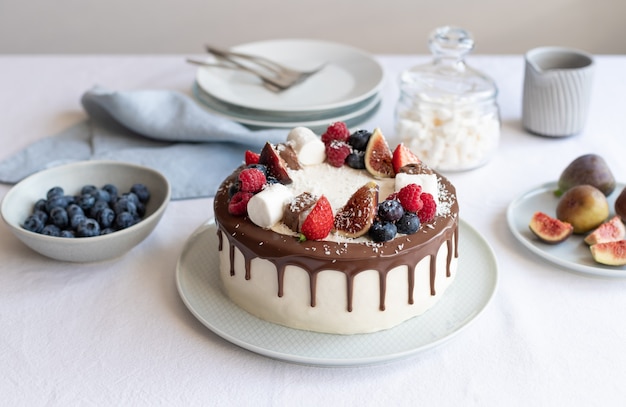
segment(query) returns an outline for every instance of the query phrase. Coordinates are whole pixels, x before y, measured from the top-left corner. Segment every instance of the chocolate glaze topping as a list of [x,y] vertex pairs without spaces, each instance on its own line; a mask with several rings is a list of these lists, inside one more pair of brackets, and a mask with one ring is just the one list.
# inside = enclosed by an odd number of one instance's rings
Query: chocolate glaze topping
[[440,247],[445,241],[448,251],[446,262],[446,276],[450,278],[450,265],[453,257],[458,258],[458,204],[454,187],[443,177],[439,177],[440,182],[448,193],[450,201],[450,212],[444,216],[437,216],[431,223],[423,224],[417,233],[410,235],[400,235],[391,241],[382,243],[366,242],[353,243],[322,241],[309,241],[299,242],[296,237],[281,234],[257,226],[246,217],[236,217],[228,213],[229,186],[235,179],[237,171],[225,180],[217,192],[214,202],[214,208],[219,240],[219,251],[224,250],[223,239],[228,239],[229,247],[230,274],[235,275],[234,263],[235,247],[240,250],[245,260],[245,280],[254,278],[250,270],[251,259],[258,257],[268,260],[277,268],[278,296],[282,297],[285,268],[289,265],[297,266],[309,273],[310,289],[310,305],[315,308],[316,302],[317,274],[324,270],[333,269],[344,273],[347,283],[347,310],[352,312],[352,302],[355,276],[365,270],[375,270],[379,273],[380,285],[379,307],[381,311],[385,311],[386,283],[387,272],[398,266],[407,266],[409,287],[406,299],[410,305],[414,302],[413,294],[415,283],[415,267],[423,258],[430,257],[430,293],[435,296],[436,256]]

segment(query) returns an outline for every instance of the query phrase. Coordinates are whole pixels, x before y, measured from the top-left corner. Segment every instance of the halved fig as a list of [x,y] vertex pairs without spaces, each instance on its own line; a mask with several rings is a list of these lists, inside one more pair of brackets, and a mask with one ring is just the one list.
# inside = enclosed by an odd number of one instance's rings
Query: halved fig
[[341,235],[352,238],[363,236],[369,231],[375,217],[378,203],[379,186],[376,182],[370,181],[357,190],[349,199],[345,205],[336,212],[334,220],[334,230]]
[[588,235],[585,237],[584,241],[589,245],[614,241],[623,240],[626,236],[626,227],[619,216],[615,216],[608,221],[603,223]]
[[393,178],[395,174],[392,163],[393,155],[385,138],[380,128],[376,128],[370,137],[365,152],[365,166],[368,172],[375,177],[382,178]]
[[566,222],[561,221],[542,212],[536,212],[531,219],[529,226],[530,230],[542,241],[549,244],[556,244],[562,242],[572,235],[573,231],[573,226]]
[[590,250],[594,260],[598,263],[613,266],[621,266],[626,265],[626,240],[621,240],[617,241],[600,243],[590,246]]
[[264,146],[259,157],[259,164],[262,164],[266,166],[269,174],[273,176],[282,184],[290,184],[292,181],[287,172],[286,168],[286,164],[284,160],[280,155],[279,152],[271,143],[267,142]]

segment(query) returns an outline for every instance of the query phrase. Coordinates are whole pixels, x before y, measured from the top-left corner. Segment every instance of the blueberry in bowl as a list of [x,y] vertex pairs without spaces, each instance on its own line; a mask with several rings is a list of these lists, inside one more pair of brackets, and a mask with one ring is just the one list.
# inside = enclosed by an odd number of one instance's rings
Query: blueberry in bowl
[[0,210],[2,217],[14,235],[33,250],[45,256],[58,260],[72,262],[93,262],[116,258],[126,253],[146,238],[158,224],[170,200],[171,190],[168,180],[156,170],[134,164],[112,161],[82,161],[47,169],[29,176],[11,188],[4,198]]

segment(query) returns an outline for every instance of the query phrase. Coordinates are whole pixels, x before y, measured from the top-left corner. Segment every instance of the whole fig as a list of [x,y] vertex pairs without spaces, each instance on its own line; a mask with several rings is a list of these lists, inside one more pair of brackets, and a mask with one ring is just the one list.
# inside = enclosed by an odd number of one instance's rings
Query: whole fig
[[609,215],[609,205],[607,199],[601,191],[590,185],[577,185],[566,191],[560,199],[557,205],[556,212],[557,219],[572,224],[574,234],[583,234],[597,227],[605,221]]
[[617,197],[614,205],[615,211],[615,212],[622,220],[622,221],[626,223],[626,186],[621,192],[619,196]]
[[616,181],[612,173],[605,160],[600,156],[596,154],[587,154],[577,158],[568,165],[563,171],[558,182],[558,186],[557,195],[561,195],[571,188],[578,185],[591,185],[597,188],[606,196],[610,195],[616,187]]

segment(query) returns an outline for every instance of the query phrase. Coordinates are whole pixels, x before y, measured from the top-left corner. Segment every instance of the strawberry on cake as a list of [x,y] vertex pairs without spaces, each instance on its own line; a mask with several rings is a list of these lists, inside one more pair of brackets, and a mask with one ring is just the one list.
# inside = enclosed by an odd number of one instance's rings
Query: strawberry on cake
[[344,123],[338,122],[330,125],[320,137],[307,128],[299,127],[290,130],[286,143],[278,145],[266,144],[260,152],[246,151],[245,163],[223,182],[215,198],[214,207],[219,240],[220,275],[225,292],[234,303],[259,318],[296,329],[339,334],[368,333],[390,328],[425,312],[439,300],[456,275],[458,254],[458,206],[455,189],[446,178],[430,169],[402,144],[391,150],[380,129],[350,132]]

